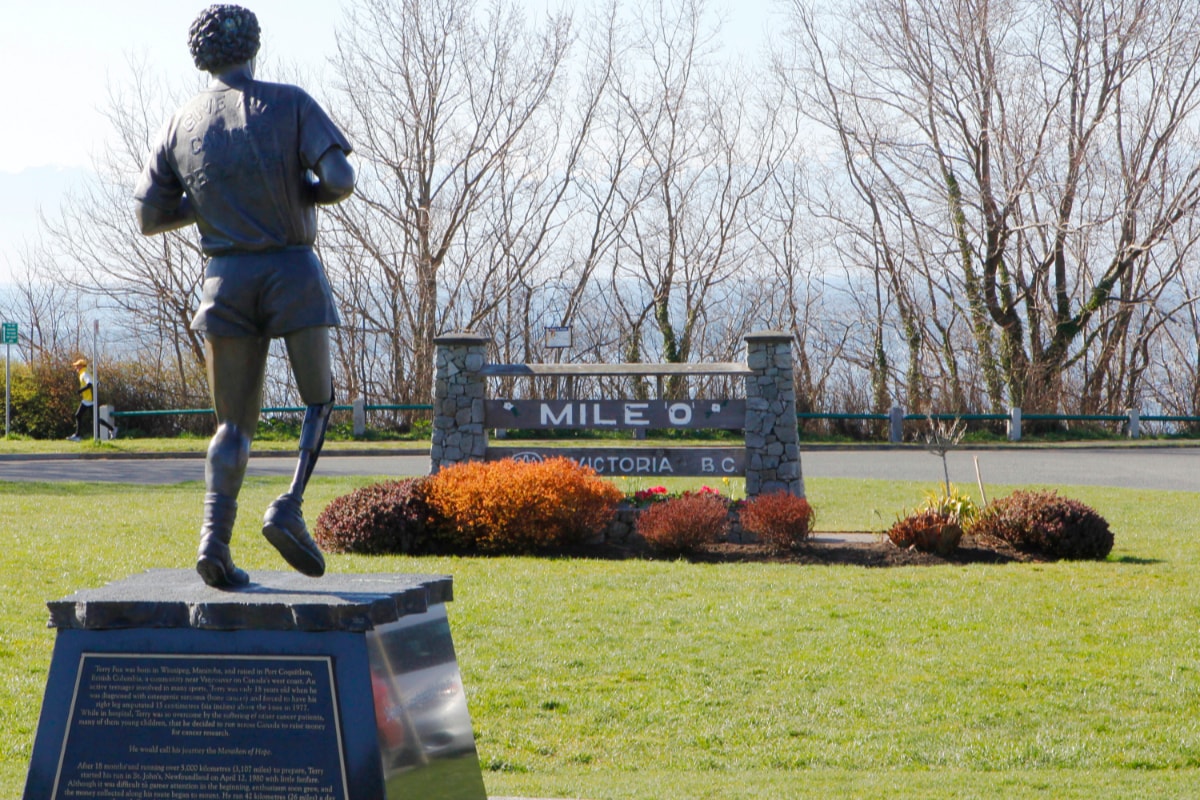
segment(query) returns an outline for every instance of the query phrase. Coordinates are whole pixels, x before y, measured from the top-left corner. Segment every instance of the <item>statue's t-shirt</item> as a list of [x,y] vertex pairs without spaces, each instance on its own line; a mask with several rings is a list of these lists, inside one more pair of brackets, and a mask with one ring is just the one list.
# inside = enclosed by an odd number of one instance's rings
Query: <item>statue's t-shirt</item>
[[140,202],[167,211],[175,209],[186,192],[194,210],[204,252],[209,256],[274,250],[286,247],[311,246],[316,236],[316,208],[308,195],[306,175],[330,148],[336,147],[349,155],[352,146],[326,113],[307,93],[295,86],[242,79],[227,84],[216,82],[195,96],[175,113],[164,129],[144,169],[134,196]]

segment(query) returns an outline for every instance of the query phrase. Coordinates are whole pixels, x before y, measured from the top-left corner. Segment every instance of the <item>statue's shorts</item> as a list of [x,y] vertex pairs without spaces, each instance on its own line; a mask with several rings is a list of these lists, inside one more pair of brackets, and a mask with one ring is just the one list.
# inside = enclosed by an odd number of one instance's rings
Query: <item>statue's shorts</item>
[[214,336],[231,337],[280,337],[304,328],[338,326],[340,321],[323,267],[310,247],[294,247],[259,253],[241,253],[213,256],[206,267],[200,307],[191,323],[191,328]]

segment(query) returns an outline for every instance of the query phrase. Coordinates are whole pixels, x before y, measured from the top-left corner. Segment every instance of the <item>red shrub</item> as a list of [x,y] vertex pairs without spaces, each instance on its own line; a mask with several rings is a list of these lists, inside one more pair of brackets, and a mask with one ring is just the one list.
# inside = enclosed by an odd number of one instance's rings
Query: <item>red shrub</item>
[[717,541],[723,536],[728,526],[728,503],[721,495],[706,493],[691,493],[667,500],[654,503],[639,514],[636,525],[636,530],[653,550],[666,554],[679,554],[688,552],[703,544]]
[[1056,558],[1075,559],[1105,559],[1111,550],[1115,540],[1106,520],[1090,507],[1078,501],[1060,496],[1055,491],[1035,491],[1017,490],[1010,495],[995,501],[981,512],[971,526],[971,534],[979,536],[990,536],[1004,540],[1021,550],[1042,553]]
[[747,501],[740,512],[740,520],[744,529],[754,534],[761,542],[781,551],[791,549],[807,540],[815,524],[815,512],[805,499],[784,491],[756,496]]
[[511,459],[495,462],[468,462],[443,469],[428,479],[426,496],[435,516],[439,533],[457,552],[526,553],[581,542],[602,531],[613,516],[622,494],[615,486],[597,477],[594,471],[563,456],[538,462],[519,462]]
[[913,512],[895,522],[888,532],[888,537],[893,544],[905,548],[912,547],[923,552],[931,552],[944,555],[954,551],[964,533],[956,515],[945,513],[935,509],[922,509]]
[[333,499],[319,515],[314,526],[313,536],[324,551],[339,553],[385,554],[414,554],[430,552],[433,544],[428,534],[429,509],[422,496],[421,485],[425,479],[410,479],[401,481],[389,481],[370,485]]

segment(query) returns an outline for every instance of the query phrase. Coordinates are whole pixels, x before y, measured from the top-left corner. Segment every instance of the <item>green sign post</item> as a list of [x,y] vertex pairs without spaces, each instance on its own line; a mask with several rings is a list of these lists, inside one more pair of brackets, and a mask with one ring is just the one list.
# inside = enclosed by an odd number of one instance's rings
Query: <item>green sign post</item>
[[2,326],[3,341],[6,346],[6,371],[5,418],[5,438],[7,439],[10,433],[11,387],[11,345],[19,342],[19,331],[17,323],[5,322]]

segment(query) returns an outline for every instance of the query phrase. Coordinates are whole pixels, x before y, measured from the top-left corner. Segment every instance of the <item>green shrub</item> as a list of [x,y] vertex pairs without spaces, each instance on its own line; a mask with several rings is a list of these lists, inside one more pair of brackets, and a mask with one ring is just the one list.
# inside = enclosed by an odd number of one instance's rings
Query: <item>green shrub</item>
[[36,439],[61,439],[75,432],[74,413],[79,403],[77,375],[70,365],[70,358],[43,358],[31,364],[15,363],[11,365],[11,401],[10,428],[13,433],[26,435]]
[[1064,559],[1104,559],[1112,550],[1114,539],[1106,520],[1090,507],[1078,501],[1061,496],[1051,490],[1034,491],[1018,490],[1006,497],[998,499],[982,510],[969,528],[972,535],[994,537],[1008,542],[1018,549]]
[[941,511],[935,508],[922,508],[909,513],[897,520],[887,532],[889,540],[898,547],[907,548],[914,548],[920,551],[945,555],[956,549],[964,532],[957,515]]
[[[75,431],[74,413],[79,404],[78,377],[71,363],[79,354],[46,354],[29,363],[12,364],[11,431],[38,439],[64,438]],[[148,361],[127,360],[102,362],[98,376],[98,399],[101,405],[112,405],[116,411],[149,411],[212,406],[206,392],[203,366],[189,361],[183,382],[174,372],[167,373]],[[183,433],[211,434],[215,427],[212,415],[188,415],[169,414],[115,419],[122,435],[173,436]],[[193,388],[178,389],[180,385]]]
[[422,485],[427,478],[415,478],[406,480],[382,482],[364,487],[334,499],[319,515],[314,526],[314,538],[324,551],[340,553],[383,554],[423,554],[433,551],[433,542],[429,533],[429,508],[423,497]]
[[[117,411],[154,411],[201,408],[211,408],[212,402],[207,392],[207,382],[203,365],[190,360],[185,362],[185,373],[182,377],[175,371],[148,359],[144,361],[136,360],[109,361],[99,365],[99,402],[113,407]],[[115,421],[121,430],[121,436],[171,437],[186,433],[201,436],[211,436],[217,426],[214,414],[163,414],[132,417],[117,417]]]
[[638,515],[636,530],[654,551],[668,555],[676,555],[691,552],[703,544],[714,542],[722,538],[728,527],[729,502],[718,494],[702,492],[684,494],[678,497],[652,504]]
[[740,511],[740,521],[744,529],[754,534],[759,541],[779,551],[792,549],[807,540],[815,525],[815,512],[805,499],[784,491],[755,496],[747,501]]
[[934,510],[946,516],[953,516],[958,523],[965,526],[977,515],[979,510],[977,504],[968,494],[957,489],[954,485],[950,483],[948,493],[941,488],[935,491],[927,492],[924,502],[920,508]]
[[442,469],[427,480],[426,496],[435,517],[438,535],[456,552],[509,553],[528,553],[580,543],[602,532],[614,516],[621,494],[615,486],[597,476],[593,470],[565,457],[556,457],[537,462],[521,462],[510,459],[494,462],[469,462]]

